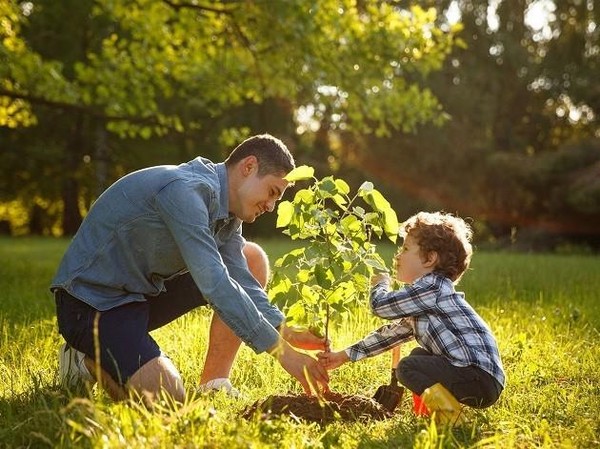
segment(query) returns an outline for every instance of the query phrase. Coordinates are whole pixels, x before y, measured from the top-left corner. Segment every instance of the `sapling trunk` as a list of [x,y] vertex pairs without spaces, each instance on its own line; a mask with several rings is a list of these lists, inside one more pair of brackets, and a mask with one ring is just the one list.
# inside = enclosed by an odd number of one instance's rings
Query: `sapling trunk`
[[325,332],[325,342],[329,341],[328,340],[329,321],[330,317],[330,305],[327,301],[326,306],[326,313]]

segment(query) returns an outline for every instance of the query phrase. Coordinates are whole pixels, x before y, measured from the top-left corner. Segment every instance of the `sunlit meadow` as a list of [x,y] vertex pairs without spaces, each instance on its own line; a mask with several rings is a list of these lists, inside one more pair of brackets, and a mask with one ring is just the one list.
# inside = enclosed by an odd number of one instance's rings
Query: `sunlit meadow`
[[[68,241],[59,239],[0,239],[0,447],[114,448],[191,448],[195,447],[238,448],[284,447],[289,448],[488,448],[589,448],[600,446],[600,352],[598,348],[600,321],[600,257],[588,255],[547,255],[477,252],[472,265],[459,287],[490,325],[498,339],[508,379],[507,388],[498,403],[485,411],[469,411],[470,424],[464,428],[444,429],[412,414],[410,395],[406,394],[393,419],[380,422],[335,423],[325,426],[300,422],[292,417],[245,420],[239,415],[253,402],[272,394],[299,392],[299,387],[269,355],[257,355],[243,346],[236,363],[231,380],[243,392],[243,399],[232,399],[222,394],[202,395],[194,393],[206,348],[210,310],[198,310],[153,334],[180,369],[190,393],[185,406],[175,409],[165,400],[151,412],[136,402],[114,404],[97,390],[78,396],[58,388],[57,351],[62,341],[56,330],[53,302],[47,287]],[[388,354],[347,366],[331,373],[331,387],[338,392],[371,396],[389,377]],[[378,325],[365,308],[358,310],[341,328],[333,330],[333,347],[342,348]],[[292,247],[284,240],[261,240],[273,260]],[[395,248],[382,245],[381,254],[389,261]],[[413,345],[404,346],[405,355]]]

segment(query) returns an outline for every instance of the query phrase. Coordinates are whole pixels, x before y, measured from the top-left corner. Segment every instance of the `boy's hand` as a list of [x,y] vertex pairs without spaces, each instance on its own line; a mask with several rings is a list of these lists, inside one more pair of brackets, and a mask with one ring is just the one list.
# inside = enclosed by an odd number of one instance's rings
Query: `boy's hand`
[[324,366],[328,370],[332,370],[336,368],[349,361],[349,358],[346,352],[342,350],[343,351],[331,352],[322,352],[317,354],[318,359],[320,364]]
[[391,279],[388,273],[380,273],[373,275],[371,278],[371,286],[373,286],[381,282],[386,282],[388,285],[391,281]]
[[330,351],[330,341],[322,337],[318,336],[306,329],[297,327],[289,327],[284,324],[283,323],[280,329],[280,333],[285,340],[291,345],[297,348],[307,350],[319,350]]

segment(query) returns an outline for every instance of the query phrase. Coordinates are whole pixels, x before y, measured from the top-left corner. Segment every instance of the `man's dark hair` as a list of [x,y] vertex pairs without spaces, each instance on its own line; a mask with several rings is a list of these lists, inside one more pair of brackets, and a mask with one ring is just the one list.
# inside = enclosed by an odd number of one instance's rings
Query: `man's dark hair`
[[285,175],[295,168],[295,162],[293,157],[284,143],[279,139],[269,134],[262,134],[249,137],[232,150],[225,163],[229,168],[248,156],[256,156],[258,163],[258,175],[262,177],[269,174],[280,175]]

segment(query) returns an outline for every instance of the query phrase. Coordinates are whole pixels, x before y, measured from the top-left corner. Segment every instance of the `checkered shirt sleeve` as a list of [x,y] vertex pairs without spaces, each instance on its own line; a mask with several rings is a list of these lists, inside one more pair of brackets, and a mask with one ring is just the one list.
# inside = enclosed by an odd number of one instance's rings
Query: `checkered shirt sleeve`
[[401,319],[394,323],[385,325],[374,331],[358,342],[346,349],[346,353],[352,361],[357,361],[367,357],[371,357],[386,351],[397,345],[413,338],[413,328],[409,319]]

